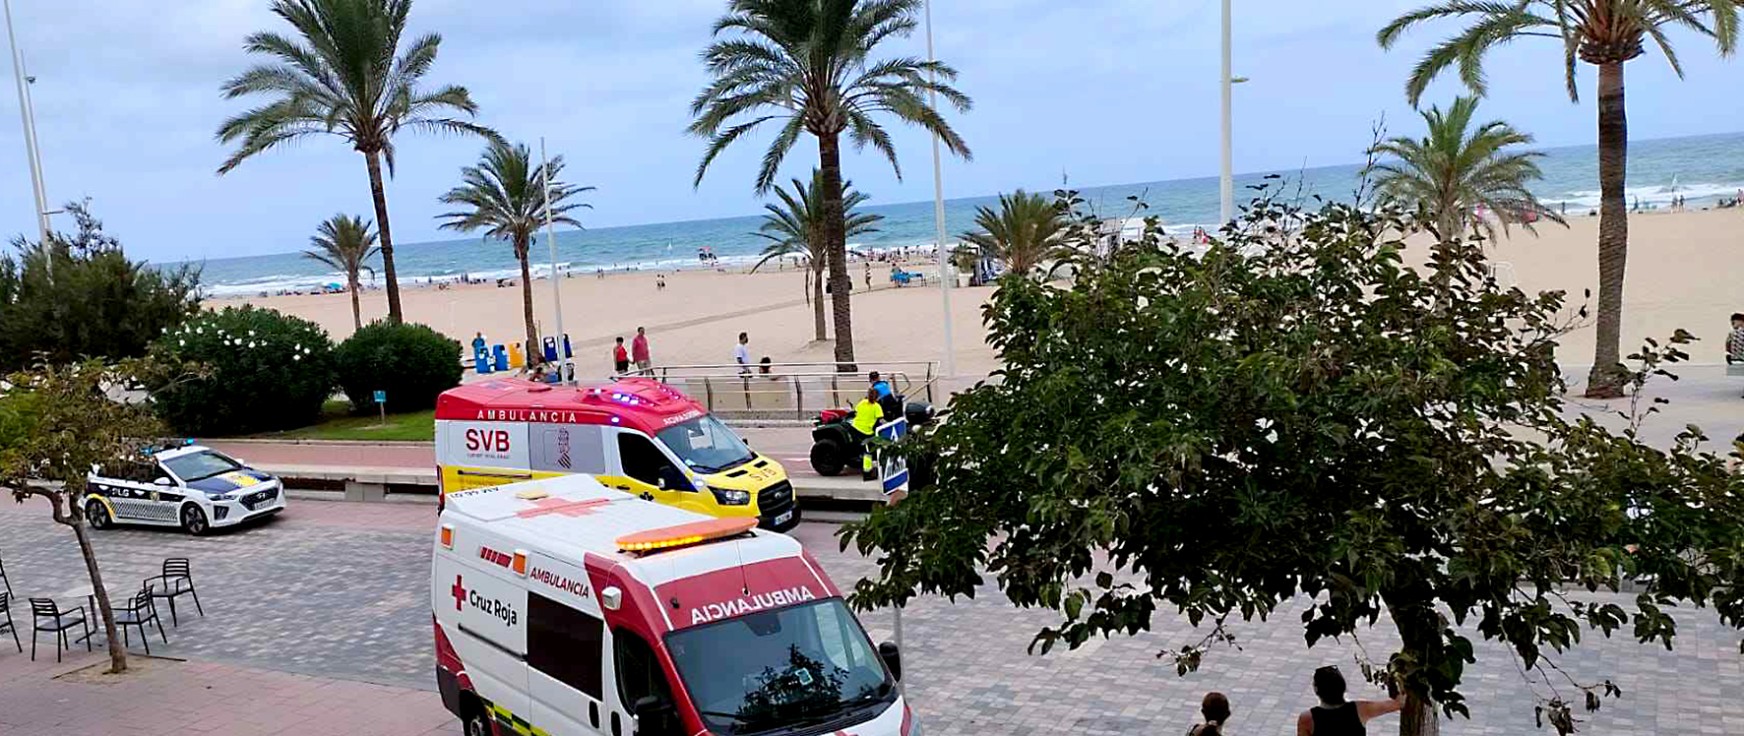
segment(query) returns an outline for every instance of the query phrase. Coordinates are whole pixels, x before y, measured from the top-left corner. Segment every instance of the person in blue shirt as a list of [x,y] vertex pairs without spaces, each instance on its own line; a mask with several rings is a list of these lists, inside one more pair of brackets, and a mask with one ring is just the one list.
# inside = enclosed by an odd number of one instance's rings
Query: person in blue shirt
[[871,371],[868,376],[871,390],[876,394],[874,400],[879,404],[883,411],[883,419],[892,420],[901,415],[901,400],[895,395],[890,382],[883,380],[878,371]]
[[482,332],[478,332],[471,344],[475,355],[481,354],[485,352],[487,348],[487,340],[482,336]]

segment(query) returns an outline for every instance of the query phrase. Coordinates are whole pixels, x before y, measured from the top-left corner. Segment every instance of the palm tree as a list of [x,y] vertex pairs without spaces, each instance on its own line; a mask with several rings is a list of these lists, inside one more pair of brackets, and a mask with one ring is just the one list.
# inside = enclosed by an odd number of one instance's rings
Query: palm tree
[[[826,322],[823,301],[823,272],[825,265],[822,248],[813,249],[812,243],[821,243],[823,226],[820,197],[823,189],[820,170],[814,169],[810,186],[798,178],[792,179],[792,193],[777,185],[774,190],[782,204],[766,203],[765,223],[753,235],[773,241],[762,251],[763,257],[751,270],[755,271],[771,259],[794,255],[806,258],[806,291],[808,303],[814,308],[815,340],[826,340]],[[852,181],[843,182],[846,238],[879,231],[875,224],[885,218],[881,215],[853,211],[870,197],[864,193],[852,190]]]
[[295,29],[301,39],[270,32],[255,33],[246,39],[245,50],[271,58],[225,83],[222,91],[227,99],[263,94],[275,99],[223,121],[216,134],[221,143],[240,142],[236,150],[217,171],[221,175],[259,153],[318,134],[340,136],[365,158],[377,224],[391,322],[401,322],[403,317],[381,166],[384,159],[390,176],[395,168],[393,136],[400,131],[470,134],[497,140],[496,132],[449,114],[476,115],[477,107],[464,87],[450,85],[427,91],[419,84],[436,59],[441,37],[433,33],[416,38],[396,57],[413,0],[273,0],[271,10]]
[[466,209],[440,214],[441,228],[467,232],[483,229],[485,238],[510,242],[520,266],[528,356],[537,355],[538,338],[534,314],[529,255],[535,233],[545,225],[547,216],[546,179],[549,175],[550,216],[551,222],[580,227],[580,223],[567,213],[579,208],[592,208],[589,204],[566,200],[595,187],[575,187],[557,180],[565,166],[561,156],[551,157],[548,166],[533,162],[528,145],[492,141],[477,165],[462,168],[463,183],[440,197],[444,204],[461,205]]
[[834,353],[841,369],[852,370],[854,360],[840,140],[845,132],[857,148],[870,147],[886,157],[900,178],[894,143],[875,117],[882,112],[935,134],[955,155],[970,159],[970,150],[926,96],[940,97],[961,112],[969,109],[970,99],[950,85],[957,72],[943,63],[910,57],[872,58],[877,45],[886,40],[911,34],[923,0],[730,0],[728,13],[714,24],[715,41],[701,55],[714,81],[693,100],[690,133],[710,139],[694,181],[699,185],[709,165],[724,149],[767,122],[782,121],[764,156],[755,185],[760,194],[773,187],[781,163],[804,132],[817,139],[821,174],[821,246],[829,269],[836,338]]
[[1614,398],[1622,395],[1623,375],[1619,357],[1622,298],[1628,239],[1625,188],[1627,133],[1623,64],[1642,55],[1650,39],[1681,78],[1682,68],[1665,32],[1672,27],[1683,27],[1713,39],[1721,56],[1730,56],[1738,39],[1736,0],[1442,0],[1399,17],[1378,32],[1377,39],[1382,48],[1390,48],[1409,28],[1428,21],[1451,18],[1470,18],[1472,23],[1460,33],[1430,49],[1411,72],[1405,88],[1410,102],[1415,106],[1431,80],[1450,68],[1456,69],[1462,83],[1481,96],[1487,87],[1481,60],[1488,50],[1523,37],[1553,38],[1562,44],[1565,82],[1571,100],[1579,101],[1576,83],[1577,60],[1598,68],[1599,173],[1601,194],[1599,234],[1599,293],[1595,356],[1585,395],[1591,398]]
[[354,329],[362,329],[359,300],[360,281],[359,270],[369,270],[373,277],[375,269],[365,263],[381,252],[370,223],[359,216],[336,215],[318,225],[317,234],[309,239],[314,249],[304,251],[303,255],[346,274],[354,318]]
[[1436,107],[1420,112],[1428,128],[1425,138],[1394,137],[1377,143],[1368,152],[1376,160],[1364,173],[1372,175],[1380,202],[1422,211],[1436,225],[1439,237],[1451,240],[1461,235],[1465,226],[1474,223],[1493,241],[1496,229],[1490,220],[1470,217],[1478,207],[1493,213],[1505,231],[1513,223],[1522,223],[1529,231],[1538,216],[1566,225],[1560,215],[1542,205],[1527,187],[1542,176],[1536,160],[1544,155],[1535,151],[1513,151],[1511,147],[1531,144],[1533,138],[1502,121],[1491,121],[1473,128],[1472,120],[1479,102],[1475,97],[1457,97],[1448,112]]
[[1054,254],[1065,220],[1059,208],[1045,196],[1020,189],[1010,195],[1000,193],[998,212],[986,206],[978,206],[974,224],[982,230],[960,236],[964,241],[973,245],[983,253],[1004,262],[1010,272],[1027,275],[1037,268],[1042,261]]

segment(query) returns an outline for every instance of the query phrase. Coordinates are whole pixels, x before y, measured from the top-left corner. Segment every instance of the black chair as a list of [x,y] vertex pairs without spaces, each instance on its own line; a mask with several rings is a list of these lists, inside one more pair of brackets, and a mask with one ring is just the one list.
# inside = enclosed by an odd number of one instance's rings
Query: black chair
[[20,653],[23,651],[17,635],[16,629],[10,613],[10,606],[11,596],[10,592],[0,592],[0,612],[4,617],[4,621],[0,623],[0,631],[12,633],[11,634]]
[[30,598],[34,622],[33,641],[31,655],[33,662],[35,657],[38,634],[45,631],[57,634],[57,662],[61,661],[63,649],[70,650],[70,643],[67,632],[75,627],[79,628],[84,634],[84,640],[88,651],[91,651],[90,634],[84,607],[79,605],[62,612],[51,598]]
[[191,575],[189,558],[166,558],[163,563],[161,575],[146,579],[144,583],[152,599],[167,599],[172,613],[172,626],[179,626],[175,604],[175,599],[182,595],[192,595],[197,611],[202,618],[203,612]]
[[0,582],[4,587],[4,591],[9,597],[14,595],[4,569],[3,559],[0,559]]
[[152,598],[151,589],[147,586],[121,606],[113,609],[115,623],[124,637],[124,645],[131,645],[127,627],[132,626],[139,628],[146,654],[150,654],[147,625],[154,624],[160,633],[160,637],[167,645],[167,636],[162,627]]

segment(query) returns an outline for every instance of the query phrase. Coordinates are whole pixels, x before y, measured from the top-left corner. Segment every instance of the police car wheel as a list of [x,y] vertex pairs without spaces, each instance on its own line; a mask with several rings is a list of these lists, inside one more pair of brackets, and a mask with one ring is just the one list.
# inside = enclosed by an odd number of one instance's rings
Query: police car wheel
[[206,514],[197,506],[190,504],[184,506],[181,513],[181,524],[183,529],[190,534],[197,536],[206,534],[210,529]]
[[92,528],[100,530],[111,528],[113,521],[106,508],[100,501],[92,500],[87,503],[85,513],[87,521]]

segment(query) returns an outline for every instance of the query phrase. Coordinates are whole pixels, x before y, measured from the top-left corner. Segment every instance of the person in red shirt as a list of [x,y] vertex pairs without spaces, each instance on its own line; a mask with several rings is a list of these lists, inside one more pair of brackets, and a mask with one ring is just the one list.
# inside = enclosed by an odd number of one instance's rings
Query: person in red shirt
[[636,335],[632,341],[631,355],[638,370],[646,371],[651,368],[651,359],[648,341],[645,334],[645,328],[638,326]]
[[623,338],[620,336],[616,338],[616,343],[613,350],[613,356],[615,372],[621,374],[628,372],[630,365],[630,357],[625,347]]

